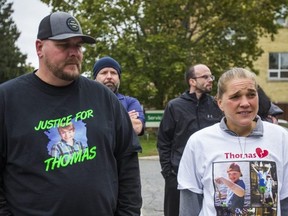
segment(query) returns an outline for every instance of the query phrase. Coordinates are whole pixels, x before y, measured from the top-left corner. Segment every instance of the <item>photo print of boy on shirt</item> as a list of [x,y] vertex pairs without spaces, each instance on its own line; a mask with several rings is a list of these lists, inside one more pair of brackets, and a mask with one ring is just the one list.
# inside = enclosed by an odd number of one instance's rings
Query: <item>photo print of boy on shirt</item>
[[67,161],[69,157],[73,157],[73,154],[79,152],[84,152],[87,147],[87,142],[86,129],[85,124],[81,121],[74,122],[72,120],[69,124],[49,129],[49,133],[45,132],[48,137],[49,137],[50,141],[47,146],[48,150],[48,154],[54,157],[58,158],[62,157],[66,157],[65,161],[66,159]]
[[275,163],[267,161],[255,161],[251,162],[245,161],[233,161],[229,162],[221,162],[213,164],[214,194],[214,203],[218,216],[228,216],[263,215],[275,216],[278,214],[274,204],[277,199],[277,180]]

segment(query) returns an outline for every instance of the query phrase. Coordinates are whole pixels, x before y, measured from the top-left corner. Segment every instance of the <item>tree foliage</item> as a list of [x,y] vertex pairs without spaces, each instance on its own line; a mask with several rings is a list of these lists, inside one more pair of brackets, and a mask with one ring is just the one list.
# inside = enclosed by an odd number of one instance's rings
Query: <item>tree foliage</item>
[[29,67],[31,70],[31,66],[27,66],[25,62],[27,58],[27,55],[21,54],[20,49],[16,46],[16,42],[20,35],[20,33],[17,29],[16,25],[12,19],[11,15],[13,14],[12,5],[14,3],[7,3],[7,0],[0,0],[0,32],[1,36],[0,45],[1,49],[0,50],[0,66],[1,70],[0,77],[0,83],[1,83],[25,73]]
[[97,46],[91,48],[87,47],[85,69],[90,71],[96,58],[106,55],[110,55],[122,64],[123,72],[121,86],[121,92],[138,98],[145,107],[163,109],[167,101],[177,96],[188,87],[184,84],[184,73],[187,67],[193,64],[200,63],[207,64],[212,70],[213,74],[217,77],[225,70],[234,66],[247,67],[256,72],[252,63],[264,52],[258,45],[259,37],[269,36],[273,38],[277,31],[276,19],[286,15],[288,5],[287,0],[168,0],[87,0],[83,1],[69,0],[62,1],[56,0],[40,0],[53,7],[54,10],[62,10],[73,13],[79,20],[85,33],[93,35],[97,40]]

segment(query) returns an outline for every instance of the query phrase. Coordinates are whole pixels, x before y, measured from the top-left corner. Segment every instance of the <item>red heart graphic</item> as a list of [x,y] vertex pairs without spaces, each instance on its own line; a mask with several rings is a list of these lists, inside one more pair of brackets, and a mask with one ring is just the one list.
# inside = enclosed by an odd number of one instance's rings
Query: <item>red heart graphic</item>
[[266,157],[268,155],[268,151],[267,150],[263,150],[260,148],[256,148],[256,152],[259,157],[262,158]]

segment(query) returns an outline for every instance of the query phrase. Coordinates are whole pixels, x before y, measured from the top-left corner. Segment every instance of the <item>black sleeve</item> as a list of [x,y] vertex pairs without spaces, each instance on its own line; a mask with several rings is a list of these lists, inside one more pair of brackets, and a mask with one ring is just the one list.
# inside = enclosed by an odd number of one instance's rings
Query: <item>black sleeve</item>
[[134,152],[126,155],[118,161],[119,177],[119,190],[117,210],[115,215],[120,216],[139,216],[142,205],[141,188],[140,173],[139,168],[138,153]]
[[12,214],[9,210],[8,206],[7,206],[3,190],[2,185],[2,181],[0,184],[1,184],[0,189],[0,216],[12,216]]
[[3,185],[3,178],[4,166],[4,162],[2,156],[0,156],[0,215],[3,216],[8,216],[12,215],[9,210],[7,206],[4,192]]
[[138,140],[136,133],[134,132],[130,118],[128,114],[124,108],[119,101],[120,107],[116,104],[116,118],[118,123],[116,127],[117,139],[115,155],[117,161],[118,175],[118,197],[117,208],[114,216],[139,216],[142,207],[141,186],[140,173],[138,155],[139,147],[135,141],[136,137]]
[[180,201],[179,212],[179,216],[198,216],[201,210],[202,206],[203,199],[203,195],[194,193],[191,191],[187,189],[183,190],[180,190]]
[[281,210],[281,215],[286,215],[288,211],[288,197],[282,200],[280,200]]
[[[10,216],[12,215],[7,206],[5,195],[4,193],[3,178],[5,166],[6,150],[5,138],[4,121],[4,116],[3,109],[1,109],[0,112],[0,216]],[[1,103],[0,106],[0,107],[4,107]],[[1,100],[0,103],[2,102]]]
[[133,149],[132,151],[140,153],[142,153],[142,146],[141,146],[138,136],[140,135],[137,135],[134,131],[133,129]]
[[172,145],[174,133],[174,125],[175,125],[174,121],[173,116],[170,109],[168,103],[168,105],[165,110],[158,130],[157,143],[157,147],[159,154],[159,158],[162,170],[162,174],[164,178],[165,178],[170,175],[171,171],[171,155]]

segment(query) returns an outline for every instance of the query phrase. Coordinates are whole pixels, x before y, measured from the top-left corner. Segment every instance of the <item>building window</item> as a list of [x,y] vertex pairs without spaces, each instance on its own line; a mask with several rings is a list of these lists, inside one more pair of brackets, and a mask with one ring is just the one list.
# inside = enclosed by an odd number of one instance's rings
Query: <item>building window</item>
[[284,52],[280,53],[269,53],[269,67],[268,76],[269,80],[287,80],[288,82],[288,52]]

